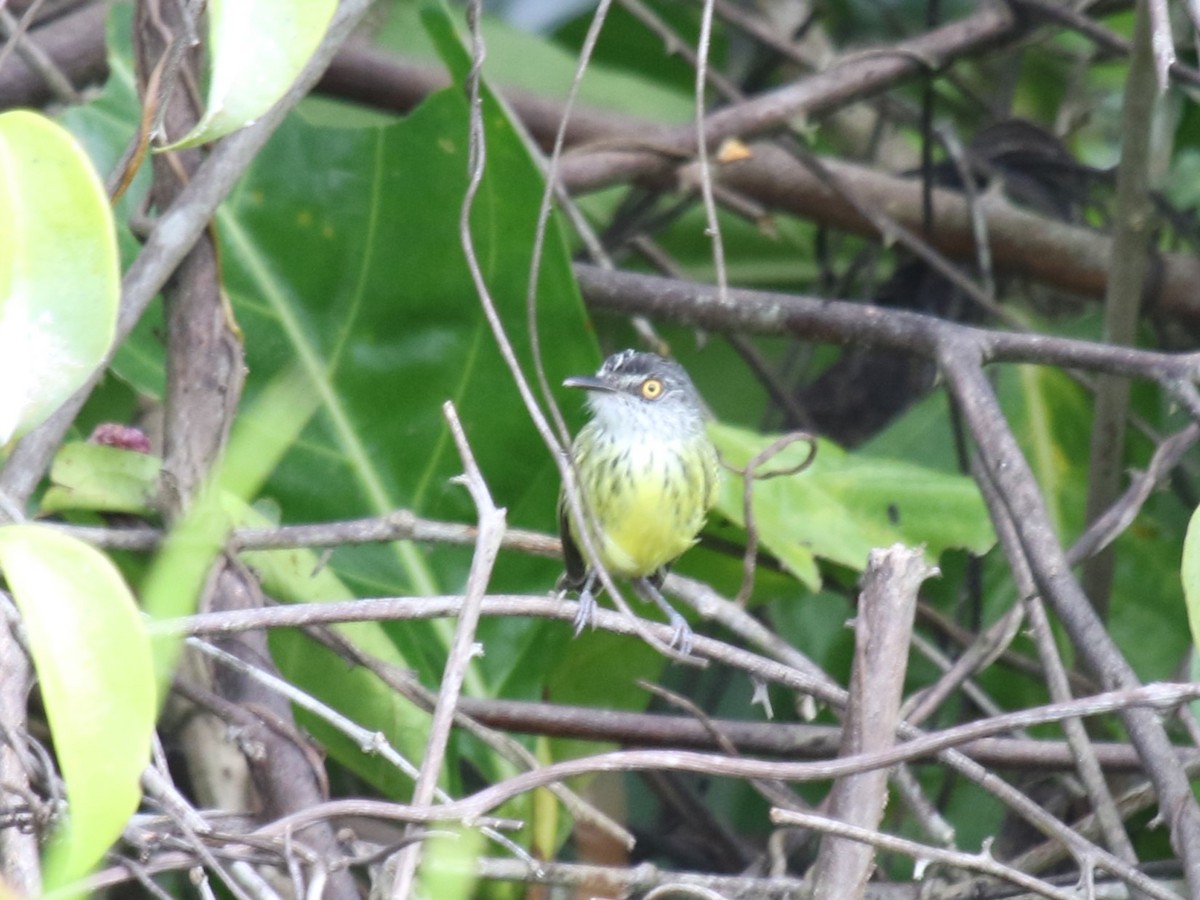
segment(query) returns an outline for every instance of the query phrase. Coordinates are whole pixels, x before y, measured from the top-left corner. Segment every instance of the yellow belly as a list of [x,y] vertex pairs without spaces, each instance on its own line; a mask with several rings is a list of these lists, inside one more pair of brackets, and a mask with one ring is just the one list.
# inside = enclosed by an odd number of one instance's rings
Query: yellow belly
[[581,485],[587,506],[595,517],[600,537],[598,549],[604,566],[613,574],[628,577],[648,576],[674,560],[693,544],[709,509],[715,501],[717,470],[715,451],[704,437],[688,442],[649,441],[617,451],[609,445],[594,445],[577,455]]

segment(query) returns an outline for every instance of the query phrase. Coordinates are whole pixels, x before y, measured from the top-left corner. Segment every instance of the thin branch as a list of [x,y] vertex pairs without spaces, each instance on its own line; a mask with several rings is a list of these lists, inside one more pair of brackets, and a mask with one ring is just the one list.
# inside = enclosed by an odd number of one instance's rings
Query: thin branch
[[[1072,696],[1065,666],[1059,653],[1043,603],[1038,595],[1034,578],[1021,549],[1016,527],[1009,517],[996,520],[998,536],[1010,561],[1014,579],[1026,610],[1052,699],[1057,702],[1067,702]],[[1076,767],[1092,806],[1097,814],[1107,846],[1131,864],[1137,864],[1136,853],[1124,828],[1086,730],[1079,720],[1072,719],[1063,721],[1063,727],[1077,760]],[[976,480],[993,508],[1002,508],[1003,504],[986,473],[975,471]]]
[[709,143],[707,138],[704,114],[706,107],[706,89],[713,14],[713,0],[705,0],[702,4],[700,31],[696,53],[694,94],[695,114],[695,149],[699,175],[698,179],[707,223],[705,233],[710,240],[719,298],[723,301],[727,299],[728,283],[724,247],[713,189],[713,181],[709,159]]
[[960,340],[978,349],[982,362],[1025,362],[1112,373],[1167,382],[1176,379],[1189,382],[1200,378],[1200,354],[1173,354],[1042,335],[995,331],[955,323],[918,313],[798,295],[730,288],[728,304],[720,303],[711,285],[632,273],[606,271],[584,264],[573,267],[585,298],[593,310],[621,314],[640,314],[719,332],[730,331],[769,335],[792,335],[807,341],[899,350],[936,360],[939,346]]
[[[429,805],[434,800],[464,679],[471,660],[483,650],[474,643],[482,604],[497,556],[506,520],[506,510],[495,506],[452,403],[448,401],[442,407],[464,467],[464,475],[459,479],[469,491],[479,516],[479,535],[469,572],[461,611],[443,671],[420,771],[414,788],[411,802],[418,807]],[[422,843],[414,840],[395,860],[394,879],[390,887],[391,896],[397,900],[403,900],[411,895]]]
[[[1022,547],[1042,597],[1051,604],[1085,664],[1105,688],[1134,688],[1138,678],[1103,626],[1072,574],[1052,528],[1033,475],[1002,415],[970,345],[948,344],[941,354],[940,365],[951,392],[970,429],[979,454],[1017,529]],[[1175,757],[1159,717],[1142,709],[1127,709],[1120,714],[1127,730],[1146,762],[1147,770],[1157,787],[1174,846],[1184,865],[1187,879],[1194,893],[1200,893],[1200,812],[1186,776]],[[993,521],[1005,512],[993,509]]]
[[1073,890],[1061,890],[1046,882],[998,862],[986,851],[976,854],[952,851],[885,834],[822,816],[773,808],[770,819],[777,824],[815,829],[830,835],[842,837],[871,846],[908,855],[922,863],[934,863],[982,872],[1024,888],[1040,895],[1058,900],[1077,900],[1078,894]]
[[[704,141],[710,148],[729,138],[746,139],[794,119],[826,113],[873,94],[904,79],[947,64],[958,57],[977,54],[1017,35],[1023,26],[1006,5],[989,5],[963,20],[879,51],[854,53],[817,73],[775,90],[711,113],[704,121]],[[576,189],[593,190],[616,182],[665,176],[679,159],[690,159],[696,142],[692,125],[630,135],[623,141],[628,149],[597,149],[565,159],[562,174],[565,183]]]
[[[659,767],[722,777],[760,778],[793,781],[820,781],[896,765],[927,753],[945,750],[971,739],[1076,717],[1139,709],[1149,711],[1169,709],[1200,696],[1200,684],[1177,684],[1157,683],[1129,690],[1117,691],[1064,703],[1022,710],[912,738],[888,750],[857,755],[824,762],[776,762],[672,750],[646,750],[618,751],[556,763],[534,772],[523,773],[483,789],[464,799],[433,808],[385,803],[385,815],[409,822],[468,820],[534,788],[578,775],[609,771],[637,771]],[[333,801],[313,810],[296,813],[272,823],[264,829],[268,833],[342,813],[342,804],[362,801]],[[1128,870],[1116,860],[1122,871]]]

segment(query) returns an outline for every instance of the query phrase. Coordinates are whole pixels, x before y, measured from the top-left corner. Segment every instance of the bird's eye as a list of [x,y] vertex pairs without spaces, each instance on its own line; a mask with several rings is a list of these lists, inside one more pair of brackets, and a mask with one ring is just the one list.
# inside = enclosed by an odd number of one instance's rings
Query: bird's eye
[[641,388],[641,394],[644,399],[651,400],[657,399],[663,393],[663,384],[661,380],[654,378],[649,378],[642,383]]

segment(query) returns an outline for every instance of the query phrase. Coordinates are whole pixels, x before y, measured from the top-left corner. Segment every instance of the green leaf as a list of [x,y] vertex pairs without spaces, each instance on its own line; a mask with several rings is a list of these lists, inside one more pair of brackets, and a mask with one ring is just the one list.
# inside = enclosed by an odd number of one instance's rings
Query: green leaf
[[324,36],[337,5],[336,0],[212,0],[208,6],[209,31],[212,65],[207,105],[203,118],[189,134],[165,149],[188,147],[214,140],[248,125],[263,114],[281,98],[304,67]]
[[20,610],[67,791],[69,818],[50,848],[47,861],[47,886],[53,888],[87,874],[116,839],[140,800],[139,777],[148,760],[156,712],[153,672],[149,642],[132,595],[112,563],[95,549],[46,525],[13,525],[0,528],[0,568]]
[[431,836],[426,845],[418,875],[418,896],[435,897],[445,900],[466,900],[479,895],[474,889],[478,880],[476,860],[484,853],[484,842],[482,833],[476,829],[456,828],[448,832],[442,830]]
[[[365,669],[347,667],[344,661],[300,632],[276,631],[271,637],[277,661],[290,680],[337,707],[368,728],[382,732],[409,758],[420,758],[429,718]],[[224,490],[217,510],[208,500],[169,534],[140,590],[147,613],[154,619],[174,618],[194,612],[197,595],[215,556],[224,546],[230,523],[243,528],[271,528],[278,524]],[[58,453],[51,470],[52,487],[47,491],[40,511],[68,512],[73,511],[147,513],[158,482],[159,459],[127,450],[84,443],[70,443]],[[270,596],[288,602],[325,602],[353,599],[355,595],[311,549],[287,549],[243,552],[240,557],[253,568]],[[358,774],[396,796],[406,783],[389,764],[368,754],[327,723],[299,712],[309,730],[318,735],[331,752]],[[246,455],[239,447],[249,440],[261,447],[278,436],[261,437],[268,422],[285,432],[295,424],[281,421],[305,401],[295,395],[296,379],[278,380],[257,408],[291,397],[290,412],[254,408],[240,420],[230,445],[230,458]],[[362,650],[401,671],[411,667],[379,624],[366,622],[334,626]],[[159,682],[170,676],[179,641],[156,634],[153,644]]]
[[157,457],[108,446],[74,441],[63,446],[55,457],[50,470],[50,484],[39,505],[42,514],[79,510],[147,515],[152,512],[161,462]]
[[[461,248],[457,219],[467,177],[467,105],[458,90],[436,94],[405,120],[386,127],[339,130],[288,122],[274,137],[218,218],[228,290],[246,337],[250,399],[278,372],[298,361],[319,404],[312,422],[265,486],[291,522],[386,514],[400,507],[434,518],[473,523],[476,514],[465,491],[449,481],[462,470],[441,413],[442,401],[453,399],[497,504],[507,507],[512,526],[552,528],[559,479],[550,454],[532,425],[484,318]],[[485,104],[489,169],[471,220],[484,277],[525,370],[532,377],[525,300],[529,255],[542,180],[501,109]],[[330,563],[361,594],[437,593],[464,581],[471,550],[398,544],[337,550]],[[594,371],[598,358],[556,222],[552,221],[540,283],[538,314],[548,381],[558,385],[566,375]],[[445,625],[388,626],[406,658],[431,676],[441,671],[437,648],[448,640]],[[503,559],[495,583],[552,588],[558,566],[539,560]],[[503,679],[470,678],[472,692],[502,690]],[[329,170],[338,176],[300,184],[292,172]],[[513,660],[496,657],[478,665],[510,669]],[[568,412],[578,418],[578,398],[571,397]]]
[[[468,177],[468,107],[460,88],[433,95],[408,117],[387,125],[346,128],[316,127],[297,115],[283,123],[217,216],[225,286],[245,337],[248,376],[242,409],[253,408],[282,374],[298,366],[316,411],[262,489],[288,522],[315,522],[384,514],[403,507],[430,518],[473,523],[477,516],[466,491],[449,480],[463,470],[440,410],[452,398],[496,502],[506,507],[510,525],[548,530],[554,527],[558,477],[551,454],[533,427],[485,319],[462,249],[458,220]],[[484,97],[488,169],[472,214],[472,229],[485,281],[525,373],[534,376],[526,306],[529,258],[544,180],[501,106]],[[455,590],[466,579],[471,548],[398,544],[338,548],[322,569],[311,554],[288,561],[285,576],[267,588],[275,597],[314,600]],[[551,219],[539,283],[537,315],[548,382],[595,370],[600,357],[570,269],[570,257],[556,217]],[[409,730],[393,742],[408,751],[425,729],[395,712],[399,704],[373,679],[344,678],[345,663],[314,650],[304,638],[276,634],[271,640],[282,670],[338,708],[351,711],[373,727]],[[486,620],[479,638],[492,652],[473,662],[465,688],[472,695],[539,696],[545,684],[546,634],[566,647],[570,629],[538,622]],[[433,682],[442,671],[451,622],[385,623],[353,638],[375,655],[384,655],[373,639],[391,646],[386,658]],[[550,590],[560,569],[558,562],[504,553],[492,579],[493,590]],[[331,755],[360,771],[371,764],[359,748],[331,744]],[[580,399],[563,389],[564,411],[573,423],[583,418]],[[131,341],[141,357],[162,352],[148,332]],[[336,577],[336,587],[313,575],[316,570]],[[99,141],[107,133],[93,123],[88,132]],[[377,692],[359,702],[366,682]]]
[[[818,557],[858,570],[864,569],[870,549],[898,542],[924,546],[932,562],[947,548],[965,548],[980,554],[992,545],[994,537],[982,498],[972,480],[904,462],[848,453],[831,442],[821,440],[811,465],[801,472],[757,481],[753,489],[753,515],[762,545],[781,560],[802,582],[815,591],[821,584],[815,561]],[[779,436],[766,436],[715,423],[708,430],[726,463],[740,469]],[[716,507],[723,515],[744,527],[742,477],[727,473]],[[801,442],[790,447],[762,467],[764,471],[782,470],[800,463],[808,453],[808,444]]]
[[[578,55],[573,49],[510,25],[495,16],[484,15],[481,25],[487,51],[484,63],[484,73],[488,83],[502,90],[521,89],[548,98],[565,99],[578,67]],[[683,89],[592,59],[587,67],[578,92],[580,107],[610,110],[645,120],[669,124],[686,123],[694,114],[693,88]],[[435,48],[421,22],[423,16],[428,27],[430,11],[445,12],[435,4],[400,3],[387,6],[380,30],[372,36],[379,47],[407,59],[436,64],[447,64],[444,45]]]
[[1025,451],[1047,502],[1047,508],[1058,534],[1064,534],[1064,481],[1072,475],[1074,457],[1067,455],[1060,439],[1059,403],[1055,396],[1055,388],[1061,389],[1061,374],[1044,367],[1026,365],[1017,367],[1020,388],[1025,403],[1021,434]]
[[0,114],[0,385],[0,446],[36,427],[80,387],[105,356],[111,344],[116,323],[119,283],[117,247],[111,212],[105,192],[86,155],[68,132],[39,114],[22,110]]
[[1200,648],[1200,508],[1191,517],[1184,539],[1181,568],[1181,576],[1189,625],[1195,647]]
[[[1188,679],[1194,682],[1200,681],[1200,653],[1192,652],[1188,658]],[[1193,715],[1200,715],[1200,701],[1192,701],[1189,705]],[[1195,628],[1193,624],[1193,633]]]

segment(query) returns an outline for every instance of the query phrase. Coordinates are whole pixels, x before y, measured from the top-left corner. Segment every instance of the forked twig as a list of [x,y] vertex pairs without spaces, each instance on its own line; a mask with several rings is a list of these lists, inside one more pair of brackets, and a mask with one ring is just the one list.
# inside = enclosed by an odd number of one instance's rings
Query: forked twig
[[[442,677],[421,767],[414,789],[412,802],[414,806],[425,806],[433,802],[453,723],[456,706],[466,672],[473,658],[483,652],[475,640],[482,604],[498,553],[506,522],[506,511],[494,504],[452,403],[448,401],[443,406],[443,412],[450,428],[464,468],[464,474],[456,479],[467,487],[478,512],[479,532],[468,576],[464,599]],[[397,900],[404,900],[411,895],[422,843],[415,842],[398,853],[390,895]]]

